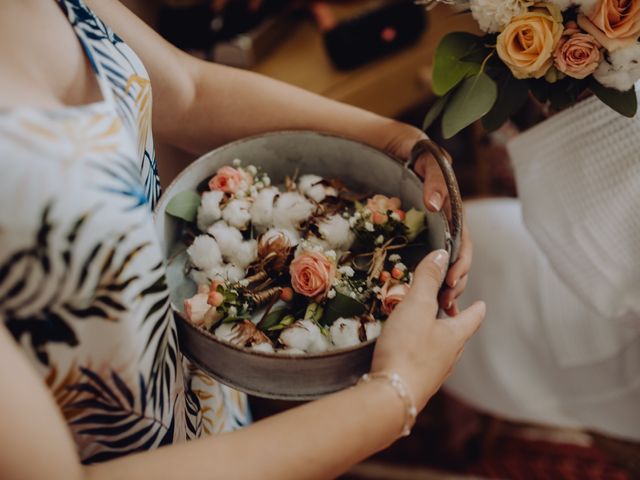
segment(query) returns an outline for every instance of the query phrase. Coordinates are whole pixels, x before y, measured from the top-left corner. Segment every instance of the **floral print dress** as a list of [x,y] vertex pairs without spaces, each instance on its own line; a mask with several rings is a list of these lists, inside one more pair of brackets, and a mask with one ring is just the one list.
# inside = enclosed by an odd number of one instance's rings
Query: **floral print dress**
[[142,63],[127,45],[78,0],[58,0],[87,55],[99,81],[103,99],[93,104],[47,110],[32,108],[16,108],[0,112],[0,317],[49,386],[73,433],[82,461],[90,463],[239,427],[249,421],[246,399],[242,394],[222,386],[194,368],[180,354],[165,278],[165,268],[151,213],[160,193],[151,130],[151,85]]

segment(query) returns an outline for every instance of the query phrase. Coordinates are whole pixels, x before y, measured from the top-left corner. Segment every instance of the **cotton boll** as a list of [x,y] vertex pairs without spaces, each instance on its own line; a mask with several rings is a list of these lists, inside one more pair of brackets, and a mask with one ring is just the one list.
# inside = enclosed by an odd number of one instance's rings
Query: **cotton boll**
[[205,270],[216,267],[221,264],[222,260],[221,252],[218,243],[211,237],[207,235],[200,235],[195,238],[193,244],[186,250],[193,264],[201,270]]
[[251,216],[251,220],[254,227],[261,232],[267,229],[273,222],[273,215],[274,201],[279,192],[277,188],[273,187],[265,188],[258,193],[249,211]]
[[239,267],[245,269],[257,259],[257,240],[249,240],[238,244],[229,257],[229,261]]
[[242,268],[233,264],[227,264],[225,267],[225,277],[227,281],[234,282],[238,282],[245,278],[246,274],[246,270]]
[[215,336],[222,340],[226,341],[231,343],[238,344],[238,337],[237,333],[234,328],[237,325],[233,323],[222,323],[214,332]]
[[276,202],[273,213],[273,223],[276,227],[288,229],[294,229],[300,225],[300,223],[308,219],[313,213],[315,209],[314,205],[297,192],[287,192],[280,195]]
[[273,347],[270,343],[266,342],[262,342],[264,343],[260,343],[252,345],[251,348],[252,350],[264,353],[275,353],[275,351]]
[[364,324],[366,336],[366,340],[371,340],[377,338],[380,334],[382,330],[382,322],[378,321],[368,322]]
[[208,283],[209,279],[208,275],[204,272],[200,270],[195,269],[191,269],[189,273],[190,278],[198,285],[204,284]]
[[640,43],[635,43],[630,46],[621,48],[608,53],[593,75],[596,80],[604,86],[621,91],[629,90],[640,78]]
[[298,183],[298,187],[300,191],[306,196],[319,203],[325,199],[326,195],[324,185],[320,182],[323,182],[323,178],[319,176],[310,174],[308,175],[304,175],[299,179]]
[[220,203],[225,193],[221,191],[209,191],[203,193],[201,197],[201,203],[197,213],[197,226],[203,232],[215,222],[220,219],[222,214],[220,207]]
[[355,239],[355,236],[350,227],[349,221],[339,215],[333,215],[319,224],[318,229],[324,240],[329,244],[331,248],[344,251],[349,250]]
[[473,17],[478,23],[480,29],[488,33],[495,33],[500,31],[516,16],[525,13],[527,9],[526,3],[519,0],[470,0],[469,6]]
[[250,200],[240,199],[232,199],[225,207],[222,212],[222,217],[229,225],[241,230],[245,230],[251,220],[251,215],[249,211],[251,204]]
[[310,320],[299,320],[282,332],[280,336],[280,342],[290,348],[301,350],[308,353],[318,353],[326,351],[330,348],[330,343],[320,330],[316,323]]
[[360,344],[359,332],[360,328],[360,321],[352,318],[344,319],[346,318],[339,318],[331,325],[330,330],[331,338],[334,345],[339,348],[345,348]]
[[219,221],[208,229],[208,233],[214,237],[218,244],[223,257],[227,259],[232,256],[236,246],[243,241],[242,233],[237,228],[229,226],[225,221]]
[[295,230],[279,228],[271,228],[264,233],[261,237],[261,242],[269,243],[273,239],[279,237],[280,235],[284,235],[288,241],[290,246],[293,247],[297,246],[300,241],[300,234]]

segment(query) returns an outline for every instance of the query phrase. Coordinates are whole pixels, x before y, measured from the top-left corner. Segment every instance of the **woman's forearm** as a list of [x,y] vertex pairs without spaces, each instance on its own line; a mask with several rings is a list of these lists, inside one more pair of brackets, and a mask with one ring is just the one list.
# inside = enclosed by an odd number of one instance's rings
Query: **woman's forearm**
[[346,470],[353,464],[386,447],[398,436],[404,421],[404,405],[392,387],[385,380],[378,380],[339,393],[268,418],[239,431],[131,456],[88,468],[89,478],[93,480],[137,479],[174,480],[178,472],[180,477],[195,480],[230,478],[239,480],[256,478],[280,480],[317,479],[333,478]]

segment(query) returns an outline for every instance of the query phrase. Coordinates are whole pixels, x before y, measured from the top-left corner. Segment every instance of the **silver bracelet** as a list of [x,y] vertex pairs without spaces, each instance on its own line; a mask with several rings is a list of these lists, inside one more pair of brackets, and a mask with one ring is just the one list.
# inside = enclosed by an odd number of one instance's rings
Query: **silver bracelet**
[[364,384],[369,383],[373,380],[378,379],[384,379],[390,384],[405,405],[405,420],[400,435],[400,437],[410,436],[411,430],[415,423],[417,414],[417,410],[404,381],[398,373],[394,372],[387,373],[385,372],[377,372],[379,373],[364,374],[359,381],[358,384],[362,383]]

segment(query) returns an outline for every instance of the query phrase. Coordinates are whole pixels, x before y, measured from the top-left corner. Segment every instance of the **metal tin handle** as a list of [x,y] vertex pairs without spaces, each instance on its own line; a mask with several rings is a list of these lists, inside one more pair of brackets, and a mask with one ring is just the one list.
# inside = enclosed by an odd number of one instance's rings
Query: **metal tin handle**
[[463,214],[462,201],[458,184],[453,169],[442,148],[430,139],[424,139],[418,141],[413,148],[410,155],[409,161],[405,164],[407,168],[414,169],[416,163],[420,157],[426,153],[430,153],[436,160],[443,174],[448,191],[451,208],[450,235],[450,252],[451,264],[457,260],[461,241],[463,222]]

